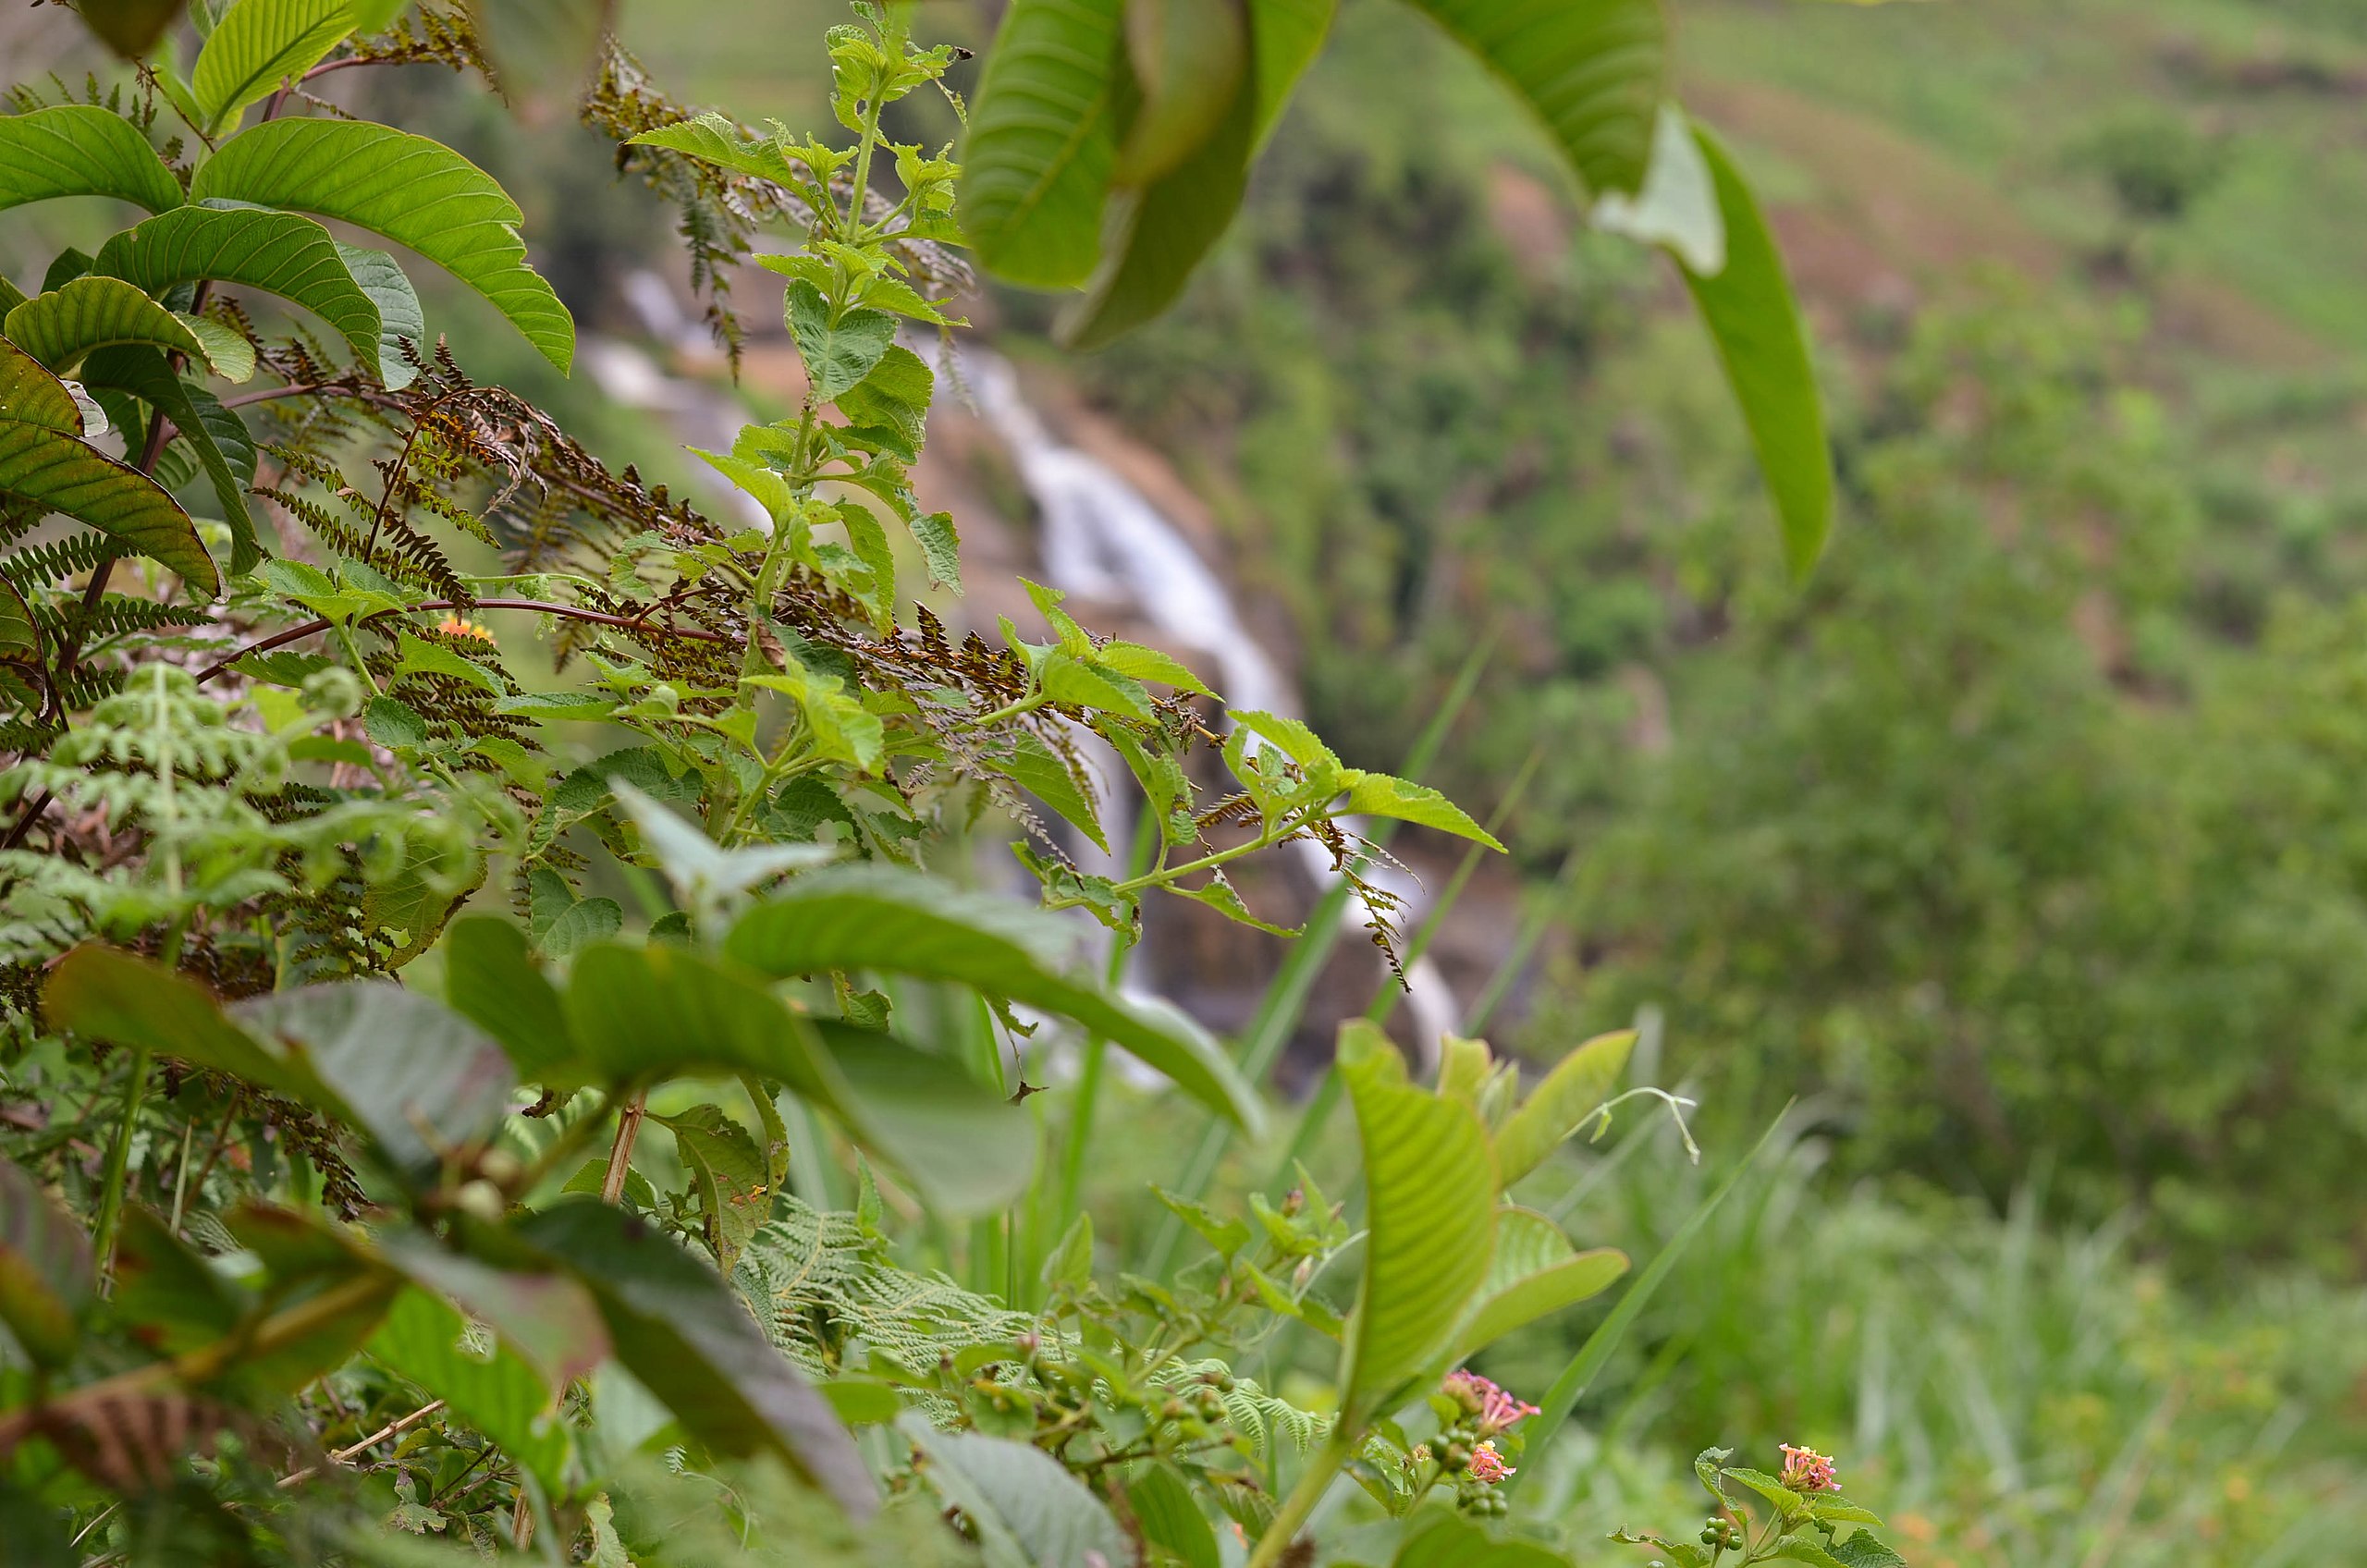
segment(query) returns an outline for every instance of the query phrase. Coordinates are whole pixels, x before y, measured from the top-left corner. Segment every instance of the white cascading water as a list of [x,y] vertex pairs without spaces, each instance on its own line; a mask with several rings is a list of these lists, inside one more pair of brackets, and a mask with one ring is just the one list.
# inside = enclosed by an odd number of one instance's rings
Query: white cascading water
[[[1175,646],[1205,656],[1216,688],[1233,707],[1300,717],[1296,690],[1243,622],[1229,589],[1178,529],[1133,486],[1105,463],[1054,438],[1021,394],[1012,366],[999,355],[965,346],[960,358],[960,380],[1009,454],[1038,513],[1042,579],[1078,598],[1128,609]],[[624,403],[705,426],[714,421],[716,389],[668,377],[638,349],[592,341],[585,360],[605,393]],[[1460,1017],[1454,996],[1435,964],[1426,958],[1408,966],[1406,1000],[1418,1049],[1427,1064]],[[671,347],[705,338],[661,279],[644,272],[627,278],[624,295],[648,334]],[[1383,866],[1372,877],[1405,900],[1398,917],[1408,929],[1421,918],[1422,890],[1406,874]],[[1100,798],[1115,803],[1127,800],[1117,758],[1097,742],[1088,749]],[[1319,844],[1303,839],[1292,845],[1319,887],[1331,876],[1331,855]],[[1343,913],[1343,925],[1360,928],[1366,914],[1358,902]],[[1112,844],[1130,841],[1127,823],[1110,823]],[[912,345],[933,361],[941,351],[932,339]],[[702,427],[697,444],[710,445],[711,434]]]

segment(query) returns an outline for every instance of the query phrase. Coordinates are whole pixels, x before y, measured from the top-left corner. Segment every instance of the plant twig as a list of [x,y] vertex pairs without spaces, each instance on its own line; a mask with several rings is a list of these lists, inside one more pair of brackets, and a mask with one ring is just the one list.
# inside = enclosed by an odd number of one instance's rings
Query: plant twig
[[[391,1422],[355,1443],[330,1452],[327,1457],[332,1464],[342,1464],[381,1441],[397,1435],[445,1408],[446,1401],[439,1399]],[[306,1466],[280,1479],[276,1484],[280,1489],[288,1488],[316,1474],[320,1466]]]

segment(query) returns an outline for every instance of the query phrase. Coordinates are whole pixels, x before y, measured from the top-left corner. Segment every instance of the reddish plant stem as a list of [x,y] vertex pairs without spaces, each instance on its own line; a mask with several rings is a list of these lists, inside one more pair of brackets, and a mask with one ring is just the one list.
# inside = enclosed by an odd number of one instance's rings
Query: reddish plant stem
[[[467,602],[446,599],[432,600],[400,609],[383,609],[361,618],[357,625],[386,616],[428,610],[462,608],[526,610],[616,627],[695,640],[721,643],[730,641],[724,634],[695,628],[661,627],[644,619],[617,616],[549,602],[521,599],[486,598]],[[202,670],[196,679],[200,685],[224,672],[244,656],[274,649],[331,629],[335,623],[323,618],[254,642]]]

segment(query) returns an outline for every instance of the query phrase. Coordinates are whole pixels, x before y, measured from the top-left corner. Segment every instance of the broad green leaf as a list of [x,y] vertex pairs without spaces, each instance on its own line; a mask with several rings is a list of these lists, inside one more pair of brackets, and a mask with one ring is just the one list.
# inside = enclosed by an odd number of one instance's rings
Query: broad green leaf
[[928,575],[934,582],[958,595],[963,593],[959,536],[952,515],[947,511],[914,515],[906,524],[922,553]]
[[557,991],[532,959],[526,935],[507,919],[473,914],[451,923],[444,940],[447,1004],[483,1029],[504,1047],[521,1080],[539,1081],[571,1060],[575,1049]]
[[239,331],[211,317],[176,312],[176,319],[200,342],[205,358],[215,374],[237,385],[251,379],[256,364],[255,346]]
[[114,345],[149,345],[210,362],[203,342],[178,318],[128,282],[117,278],[83,276],[14,308],[0,325],[0,334],[58,375],[69,375],[90,350]]
[[[519,207],[489,175],[438,141],[368,122],[319,118],[285,118],[258,125],[231,139],[200,168],[191,187],[192,200],[228,199],[346,221],[383,236],[435,262],[487,300],[563,374],[570,367],[575,339],[572,320],[546,280],[527,263]],[[238,10],[266,0],[239,0]]]
[[0,1158],[0,1320],[38,1366],[55,1369],[69,1361],[80,1340],[80,1314],[92,1299],[95,1280],[90,1249],[82,1226],[51,1199],[29,1174],[5,1158]]
[[488,858],[472,848],[421,854],[406,854],[403,864],[392,874],[372,878],[360,903],[360,925],[374,938],[387,945],[389,967],[399,966],[431,947],[457,909],[483,885],[489,864]]
[[808,844],[749,844],[727,850],[714,843],[703,827],[619,778],[613,782],[619,806],[639,830],[644,851],[655,857],[681,903],[704,925],[721,925],[720,913],[737,896],[787,873],[813,868],[836,857],[831,848]]
[[1237,728],[1247,731],[1274,745],[1310,774],[1340,767],[1338,757],[1310,727],[1297,719],[1256,710],[1233,710],[1229,716]]
[[1105,1504],[1059,1461],[1034,1445],[971,1433],[940,1433],[918,1413],[908,1413],[900,1423],[900,1431],[930,1460],[921,1475],[953,1506],[958,1507],[975,1527],[987,1568],[1101,1568],[1134,1561],[1125,1535]]
[[571,1270],[595,1293],[619,1362],[666,1402],[691,1437],[727,1455],[772,1451],[824,1488],[852,1513],[865,1517],[877,1506],[877,1489],[849,1435],[822,1396],[803,1379],[765,1336],[723,1277],[644,1222],[593,1199],[573,1197],[519,1221],[514,1229],[524,1242]]
[[1646,177],[1657,109],[1665,93],[1668,68],[1666,24],[1660,0],[1410,0],[1510,87],[1522,105],[1537,116],[1592,194],[1637,191]]
[[400,390],[416,379],[418,372],[403,353],[402,341],[407,338],[423,358],[433,350],[426,331],[423,311],[409,278],[394,257],[387,252],[338,243],[337,250],[355,283],[378,310],[380,316],[378,363],[382,383],[390,390]]
[[209,599],[219,591],[220,578],[190,518],[153,480],[82,443],[83,416],[70,391],[23,351],[0,340],[0,489],[45,511],[67,516],[117,538],[129,551],[148,556],[180,574]]
[[561,1490],[570,1436],[552,1394],[521,1356],[503,1343],[490,1357],[476,1356],[462,1345],[466,1324],[460,1312],[427,1291],[413,1287],[399,1293],[377,1329],[363,1346],[363,1353],[430,1394],[443,1400],[455,1414],[491,1439],[552,1492]]
[[[98,349],[90,356],[84,372],[87,384],[129,391],[171,420],[178,438],[192,451],[209,479],[232,535],[231,570],[235,576],[250,573],[264,557],[247,497],[256,461],[252,441],[239,417],[202,387],[192,386],[175,374],[158,348],[128,343]],[[83,279],[85,283],[117,280]]]
[[141,132],[120,116],[93,104],[63,104],[18,115],[0,116],[0,209],[55,197],[100,194],[132,202],[153,214],[184,205],[182,188]]
[[1109,845],[1086,780],[1079,777],[1071,765],[1033,731],[1022,729],[1013,735],[1012,754],[1003,760],[1002,770],[1009,778],[1083,832],[1094,844],[1107,851]]
[[1036,670],[1044,692],[1056,701],[1105,709],[1147,721],[1153,716],[1149,696],[1139,682],[1091,659],[1074,655],[1061,648],[1047,653]]
[[70,389],[30,354],[9,342],[0,339],[0,421],[18,423],[75,437],[85,434],[85,414]]
[[1111,641],[1096,649],[1096,662],[1138,681],[1157,681],[1194,694],[1213,695],[1209,689],[1182,662],[1157,649],[1126,641]]
[[1502,852],[1504,846],[1437,790],[1381,773],[1345,770],[1341,780],[1348,794],[1343,808],[1353,814],[1380,816],[1434,827]]
[[181,13],[186,0],[86,0],[77,8],[91,30],[127,61],[145,60],[151,55],[166,30]]
[[1237,1124],[1254,1127],[1260,1118],[1256,1096],[1228,1058],[1198,1026],[1176,1011],[1111,997],[1092,981],[1071,978],[1065,967],[1073,933],[1060,922],[1024,905],[948,889],[940,883],[890,865],[828,867],[799,878],[784,894],[743,914],[725,940],[727,952],[766,974],[787,975],[869,969],[954,982],[1073,1019],[1128,1051]]
[[415,1231],[389,1228],[377,1235],[378,1250],[387,1262],[412,1280],[454,1300],[472,1317],[489,1326],[540,1378],[547,1399],[556,1400],[574,1379],[588,1376],[608,1354],[608,1341],[597,1308],[580,1284],[563,1273],[509,1271],[448,1249]]
[[1534,1170],[1563,1142],[1572,1135],[1609,1097],[1636,1040],[1635,1030],[1623,1030],[1590,1038],[1571,1051],[1539,1082],[1496,1135],[1495,1149],[1501,1179],[1507,1187]]
[[92,273],[124,278],[153,295],[161,295],[177,284],[205,279],[259,288],[313,311],[336,329],[361,361],[377,367],[381,320],[378,309],[348,270],[337,244],[319,223],[299,214],[247,209],[185,207],[149,219],[111,238],[93,259]]
[[[916,457],[925,435],[926,418],[933,397],[934,376],[926,361],[907,348],[895,344],[888,349],[861,381],[844,391],[836,399],[839,409],[853,424],[892,431],[902,445],[898,454],[908,461]],[[958,582],[958,572],[950,581]]]
[[1715,343],[1748,429],[1779,517],[1787,563],[1797,579],[1812,569],[1831,531],[1834,504],[1833,461],[1804,326],[1776,245],[1750,191],[1724,149],[1703,127],[1693,130],[1714,181],[1725,238],[1725,265],[1712,277],[1680,266]]
[[1807,1509],[1807,1498],[1786,1487],[1777,1476],[1748,1467],[1725,1466],[1721,1469],[1722,1479],[1739,1483],[1772,1505],[1779,1516],[1788,1519],[1804,1515]]
[[951,1058],[918,1050],[886,1034],[824,1019],[813,1022],[844,1084],[845,1106],[840,1116],[859,1141],[883,1157],[905,1178],[932,1210],[958,1219],[1000,1211],[1024,1193],[1034,1174],[1036,1142],[1032,1118],[1022,1108],[982,1085]]
[[1549,1218],[1527,1209],[1507,1206],[1499,1211],[1496,1244],[1489,1270],[1457,1334],[1449,1360],[1460,1363],[1510,1332],[1598,1294],[1626,1271],[1629,1260],[1617,1249],[1594,1249],[1579,1254]]
[[670,946],[629,947],[604,942],[584,948],[575,958],[562,1002],[583,1063],[596,1080],[616,1086],[650,1083],[668,1076],[745,1074],[785,1083],[800,1096],[833,1111],[844,1103],[844,1086],[811,1030],[801,1027],[783,1003],[754,978],[695,951]]
[[786,317],[817,396],[830,402],[865,379],[882,360],[895,338],[896,320],[885,312],[862,308],[847,310],[834,320],[829,303],[810,281],[792,279],[786,291]]
[[780,692],[794,701],[805,723],[808,742],[816,755],[853,766],[865,774],[877,768],[885,741],[883,722],[864,706],[858,695],[846,691],[839,678],[810,669],[792,655],[785,655],[780,672],[743,678],[748,684]]
[[1111,176],[1122,186],[1141,186],[1172,171],[1216,130],[1248,75],[1249,25],[1244,0],[1128,0],[1123,19],[1126,51],[1138,97]]
[[135,1047],[225,1072],[347,1118],[352,1112],[305,1062],[274,1055],[224,1014],[216,999],[197,982],[136,956],[89,942],[68,953],[51,972],[43,993],[43,1015],[52,1024],[95,1038]]
[[1422,1516],[1392,1560],[1392,1568],[1569,1568],[1569,1560],[1532,1541],[1492,1539],[1478,1524],[1453,1513],[1439,1512]]
[[298,78],[321,61],[355,26],[347,0],[234,0],[201,47],[190,80],[191,93],[209,136],[233,124],[247,106],[269,95],[288,79]]
[[893,1384],[859,1378],[841,1378],[820,1385],[820,1390],[840,1421],[850,1426],[892,1424],[903,1410],[902,1400]]
[[1185,1568],[1220,1568],[1222,1560],[1214,1531],[1180,1471],[1166,1462],[1155,1462],[1124,1482],[1125,1499],[1147,1542]]
[[[1686,1250],[1757,1159],[1782,1123],[1780,1115],[1735,1170],[1690,1212],[1637,1278],[1630,1284],[1603,1321],[1592,1331],[1539,1403],[1540,1410],[1524,1437],[1527,1451],[1542,1454],[1573,1408]],[[1502,1483],[1509,1490],[1519,1486],[1518,1476]]]
[[344,982],[314,986],[252,998],[230,1009],[231,1018],[288,1060],[302,1061],[344,1100],[356,1122],[369,1132],[396,1164],[415,1173],[435,1170],[442,1148],[467,1147],[492,1133],[506,1112],[516,1077],[497,1043],[437,1001],[389,982]]
[[767,137],[742,138],[737,126],[721,115],[709,112],[685,121],[644,131],[630,139],[626,145],[656,147],[696,158],[742,174],[791,188],[813,176],[802,160],[791,161],[776,140]]
[[112,1310],[117,1321],[139,1325],[135,1332],[143,1348],[153,1354],[172,1356],[229,1337],[251,1304],[251,1296],[215,1269],[196,1250],[173,1234],[165,1219],[142,1205],[130,1205],[125,1209],[113,1265]]
[[1033,288],[1066,288],[1091,276],[1099,254],[1104,199],[1118,149],[1112,104],[1118,80],[1122,0],[1012,0],[989,52],[964,139],[959,215],[982,263],[999,277]]
[[1258,146],[1270,139],[1294,86],[1319,52],[1328,34],[1338,0],[1253,0],[1250,8]]
[[1848,1564],[1821,1545],[1806,1536],[1789,1536],[1778,1542],[1771,1555],[1773,1559],[1808,1563],[1812,1568],[1849,1568]]
[[15,658],[37,657],[41,647],[41,634],[32,611],[22,592],[0,579],[0,662]]
[[1367,1198],[1368,1230],[1365,1272],[1343,1366],[1343,1410],[1356,1421],[1382,1412],[1405,1383],[1432,1366],[1451,1346],[1456,1322],[1487,1276],[1493,1253],[1497,1216],[1494,1165],[1484,1127],[1472,1109],[1409,1085],[1403,1058],[1378,1027],[1357,1019],[1342,1028],[1337,1063],[1354,1108]]

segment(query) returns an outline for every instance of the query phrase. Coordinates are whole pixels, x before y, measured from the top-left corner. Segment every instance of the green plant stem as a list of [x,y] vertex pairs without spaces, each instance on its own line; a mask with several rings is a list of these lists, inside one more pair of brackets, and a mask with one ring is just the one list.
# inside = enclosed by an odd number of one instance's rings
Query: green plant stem
[[602,1202],[612,1205],[619,1203],[629,1171],[632,1154],[646,1108],[647,1090],[636,1090],[631,1096],[620,1113],[601,1189]]
[[1311,1455],[1305,1469],[1260,1537],[1244,1568],[1276,1568],[1337,1476],[1355,1449],[1343,1416],[1334,1427],[1323,1447]]
[[[1062,1158],[1054,1237],[1063,1237],[1080,1211],[1085,1167],[1105,1073],[1108,1046],[1097,1034],[1087,1037],[1081,1051],[1079,1073]],[[1139,812],[1126,869],[1134,875],[1150,857],[1160,833],[1149,809]],[[1105,971],[1105,985],[1113,989],[1122,977],[1125,962],[1134,944],[1122,934],[1114,934]]]
[[143,1100],[152,1061],[147,1047],[133,1048],[130,1075],[124,1091],[121,1115],[106,1164],[92,1244],[104,1292],[111,1289],[113,1251],[123,1202],[129,1150]]

